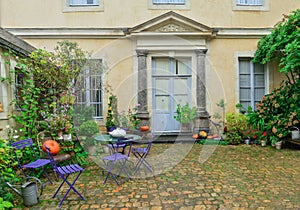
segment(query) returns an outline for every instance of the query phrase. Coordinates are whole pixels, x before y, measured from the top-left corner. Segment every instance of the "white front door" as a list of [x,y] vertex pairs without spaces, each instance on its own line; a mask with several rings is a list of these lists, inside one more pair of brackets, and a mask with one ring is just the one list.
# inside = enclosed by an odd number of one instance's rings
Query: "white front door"
[[190,104],[191,98],[190,92],[191,86],[191,58],[187,57],[181,58],[158,57],[153,59],[152,66],[152,79],[154,90],[153,88],[152,121],[152,127],[154,132],[178,132],[180,129],[180,124],[173,118],[176,114],[176,110],[177,104],[185,105],[186,103]]

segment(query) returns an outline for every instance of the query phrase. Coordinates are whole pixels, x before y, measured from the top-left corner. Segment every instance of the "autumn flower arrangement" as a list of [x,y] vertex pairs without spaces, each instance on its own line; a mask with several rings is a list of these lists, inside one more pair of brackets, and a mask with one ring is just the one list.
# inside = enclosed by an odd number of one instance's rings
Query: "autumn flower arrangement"
[[290,128],[294,126],[299,126],[300,116],[299,112],[300,108],[300,95],[298,94],[299,88],[296,84],[285,84],[271,93],[262,97],[262,100],[257,105],[257,111],[250,114],[251,122],[258,124],[258,122],[262,122],[263,130],[271,131],[265,134],[267,135],[271,141],[271,144],[275,144],[275,143],[284,139],[290,132]]

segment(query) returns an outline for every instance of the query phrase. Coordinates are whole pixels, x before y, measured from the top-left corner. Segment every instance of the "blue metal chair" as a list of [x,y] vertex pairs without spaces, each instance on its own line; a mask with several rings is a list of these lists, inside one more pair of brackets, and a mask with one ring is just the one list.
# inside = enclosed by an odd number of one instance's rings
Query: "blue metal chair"
[[138,160],[138,161],[135,168],[134,175],[137,173],[142,165],[146,167],[150,172],[153,172],[152,166],[151,165],[146,159],[150,152],[150,151],[152,144],[153,136],[151,136],[148,143],[147,147],[133,148],[132,149],[132,153]]
[[[104,183],[105,185],[107,181],[109,176],[111,176],[118,186],[120,186],[120,182],[117,180],[117,176],[114,174],[113,170],[118,166],[120,167],[117,174],[119,176],[123,170],[128,179],[132,178],[130,176],[128,167],[126,165],[130,155],[132,146],[132,140],[130,139],[123,138],[119,138],[115,144],[114,145],[114,153],[108,156],[101,158],[104,163],[107,174]],[[126,144],[126,146],[129,146],[128,152],[126,155],[124,149],[121,154],[119,151],[119,148],[124,148],[124,144]]]
[[[32,139],[30,138],[27,139],[11,143],[11,146],[15,148],[15,150],[14,152],[18,162],[18,164],[23,173],[26,178],[34,175],[32,175],[35,169],[42,168],[42,173],[46,176],[50,183],[52,183],[47,173],[46,172],[46,164],[47,166],[50,162],[50,160],[48,159],[42,159],[37,156],[34,148]],[[24,151],[25,149],[26,148],[30,148],[33,155],[35,159],[34,161],[25,163],[19,156],[17,150]],[[30,174],[29,175],[26,173],[26,169],[28,169],[30,170]]]
[[[59,208],[61,206],[64,200],[65,200],[71,189],[83,200],[85,200],[85,199],[77,190],[74,186],[76,182],[82,173],[84,169],[82,168],[77,164],[73,164],[59,167],[54,160],[52,154],[50,150],[50,148],[46,147],[46,151],[51,162],[53,169],[59,176],[62,180],[62,183],[60,184],[52,198],[56,197],[58,194],[58,193],[65,182],[69,187],[69,188],[63,197],[59,204]],[[68,177],[74,173],[78,173],[72,183],[68,181]]]

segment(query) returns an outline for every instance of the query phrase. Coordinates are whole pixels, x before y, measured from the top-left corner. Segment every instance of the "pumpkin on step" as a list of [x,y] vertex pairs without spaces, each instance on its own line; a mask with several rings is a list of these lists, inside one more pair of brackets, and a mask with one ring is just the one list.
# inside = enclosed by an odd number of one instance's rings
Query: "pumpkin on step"
[[44,146],[47,146],[50,150],[51,154],[54,155],[58,154],[60,150],[60,145],[54,140],[48,140],[44,142],[43,145],[42,149],[46,152],[46,147]]
[[148,131],[149,130],[149,126],[148,126],[144,125],[146,126],[141,126],[140,129],[142,131]]

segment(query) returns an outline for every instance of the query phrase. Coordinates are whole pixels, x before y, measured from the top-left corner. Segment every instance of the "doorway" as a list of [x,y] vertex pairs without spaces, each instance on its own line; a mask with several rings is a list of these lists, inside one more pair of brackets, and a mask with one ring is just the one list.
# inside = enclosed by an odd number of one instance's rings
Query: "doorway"
[[152,115],[152,128],[154,132],[180,132],[180,123],[173,118],[176,114],[176,110],[177,104],[184,105],[191,102],[191,57],[179,57],[175,58],[163,57],[154,57],[152,60],[152,82],[153,86]]

